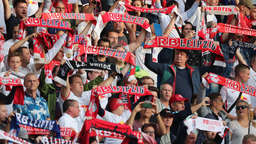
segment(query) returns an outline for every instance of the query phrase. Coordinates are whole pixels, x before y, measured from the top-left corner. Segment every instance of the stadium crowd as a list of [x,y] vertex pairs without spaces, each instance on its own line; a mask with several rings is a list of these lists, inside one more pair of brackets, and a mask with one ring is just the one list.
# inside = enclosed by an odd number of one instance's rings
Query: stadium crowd
[[256,144],[256,5],[256,1],[250,0],[1,0],[0,5],[0,121],[0,143],[20,143],[67,144],[71,143],[92,144],[102,143],[107,144],[250,144]]

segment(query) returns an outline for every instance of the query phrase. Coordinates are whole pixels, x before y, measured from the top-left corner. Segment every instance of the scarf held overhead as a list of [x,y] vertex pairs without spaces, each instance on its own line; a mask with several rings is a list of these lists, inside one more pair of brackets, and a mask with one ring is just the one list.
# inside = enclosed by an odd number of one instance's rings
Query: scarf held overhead
[[176,5],[174,5],[170,7],[158,9],[154,8],[155,9],[149,8],[145,8],[137,7],[130,5],[126,3],[125,6],[128,11],[139,11],[145,13],[162,13],[167,14],[171,13],[173,9],[175,6]]
[[57,20],[44,19],[36,18],[29,18],[25,20],[24,23],[27,27],[43,27],[56,28],[61,29],[72,30],[72,28],[70,26],[69,22],[65,21]]
[[127,14],[114,13],[108,12],[106,13],[102,15],[101,15],[103,23],[106,23],[110,21],[120,22],[131,23],[139,25],[146,30],[146,31],[151,32],[150,25],[148,19],[143,17],[133,16],[126,13]]
[[229,33],[240,34],[252,36],[256,36],[256,30],[242,27],[232,25],[220,23],[218,23],[218,31],[224,33]]
[[144,47],[147,48],[160,47],[177,49],[194,50],[200,50],[204,51],[209,50],[209,51],[219,55],[222,56],[223,56],[220,46],[215,44],[214,41],[208,40],[189,39],[176,38],[164,37],[156,37],[156,38],[152,40],[147,43],[146,43]]
[[42,19],[61,19],[59,20],[64,19],[70,19],[83,20],[90,21],[94,20],[94,21],[96,20],[93,14],[76,13],[43,13],[42,15]]
[[240,92],[245,93],[252,96],[256,96],[256,88],[252,87],[253,86],[246,85],[242,83],[240,83],[236,81],[223,77],[213,73],[209,73],[205,78],[206,79],[208,83],[213,83],[222,85],[226,87]]
[[119,51],[115,49],[112,49],[104,47],[92,46],[90,46],[86,45],[88,46],[83,46],[83,48],[80,47],[80,51],[79,54],[80,56],[84,54],[89,54],[102,55],[116,58],[126,62],[132,65],[136,65],[135,63],[135,59],[134,55],[130,52],[123,51]]
[[206,6],[204,7],[203,7],[207,13],[217,15],[228,15],[237,14],[239,12],[237,8],[234,6]]

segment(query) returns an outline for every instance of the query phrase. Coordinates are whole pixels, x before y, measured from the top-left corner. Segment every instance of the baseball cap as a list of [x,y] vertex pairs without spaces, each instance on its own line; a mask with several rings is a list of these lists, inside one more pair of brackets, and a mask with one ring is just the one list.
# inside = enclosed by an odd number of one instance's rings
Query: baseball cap
[[173,117],[174,116],[174,112],[169,109],[165,108],[167,109],[163,109],[160,113],[160,116],[163,117]]
[[239,4],[242,5],[243,5],[251,9],[255,8],[254,7],[253,2],[252,4],[252,0],[240,0]]
[[125,105],[121,99],[119,98],[112,98],[109,103],[109,107],[111,111],[117,110],[116,109],[120,106]]
[[170,103],[184,101],[188,101],[188,99],[183,97],[183,96],[179,94],[176,94],[172,96],[170,100]]

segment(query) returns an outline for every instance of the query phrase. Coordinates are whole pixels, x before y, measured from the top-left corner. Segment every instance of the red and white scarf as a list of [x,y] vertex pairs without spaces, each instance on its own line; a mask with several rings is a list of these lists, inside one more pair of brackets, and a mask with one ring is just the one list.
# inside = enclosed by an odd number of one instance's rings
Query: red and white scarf
[[2,130],[0,130],[0,139],[8,140],[9,141],[19,144],[32,144],[18,137],[11,135],[8,133]]
[[75,13],[42,13],[42,19],[58,19],[62,20],[63,19],[73,19],[80,20],[93,21],[91,20],[95,21],[96,20],[93,14],[76,13]]
[[238,26],[230,25],[228,24],[218,23],[218,31],[224,33],[229,33],[240,34],[252,36],[256,36],[256,30],[248,28],[246,28]]
[[65,21],[57,20],[53,19],[53,20],[48,19],[46,20],[47,19],[33,18],[29,18],[24,21],[25,26],[30,27],[43,27],[56,28],[61,29],[72,30],[72,28],[70,26],[69,22]]
[[157,8],[151,9],[153,8],[145,8],[137,7],[127,4],[125,4],[126,9],[129,11],[139,11],[145,13],[162,13],[167,14],[171,13],[173,9],[175,6],[176,5],[173,5],[170,7],[158,9]]
[[126,62],[132,65],[136,65],[135,60],[135,56],[130,52],[123,51],[119,51],[115,49],[112,49],[104,47],[95,46],[91,46],[85,45],[87,46],[81,46],[80,49],[79,55],[88,54],[102,55],[111,57],[119,59],[121,59],[121,60]]
[[219,55],[222,56],[223,56],[220,46],[215,44],[214,41],[208,40],[189,39],[176,38],[164,37],[163,37],[156,37],[156,38],[150,41],[143,46],[146,48],[160,47],[177,49],[194,50],[200,50],[204,51],[209,50],[209,51]]
[[206,6],[204,7],[203,7],[207,13],[217,15],[229,15],[236,14],[234,15],[238,14],[239,11],[238,10],[235,6]]
[[236,81],[223,77],[213,73],[209,73],[205,78],[206,79],[208,83],[213,83],[222,85],[226,87],[240,92],[245,93],[252,96],[256,96],[256,88],[252,87],[253,86],[246,85],[242,83],[240,83]]
[[151,32],[150,25],[148,19],[143,17],[133,16],[126,13],[127,14],[114,13],[108,12],[106,13],[102,15],[101,15],[103,23],[106,23],[110,21],[120,22],[131,23],[139,25],[143,28],[149,32]]

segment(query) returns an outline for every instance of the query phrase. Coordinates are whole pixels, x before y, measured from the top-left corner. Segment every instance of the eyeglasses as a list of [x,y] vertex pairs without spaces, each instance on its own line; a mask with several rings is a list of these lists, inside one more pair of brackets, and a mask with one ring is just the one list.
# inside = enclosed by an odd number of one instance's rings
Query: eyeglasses
[[236,106],[236,109],[237,111],[241,109],[245,109],[249,107],[246,105],[242,105],[240,106]]

